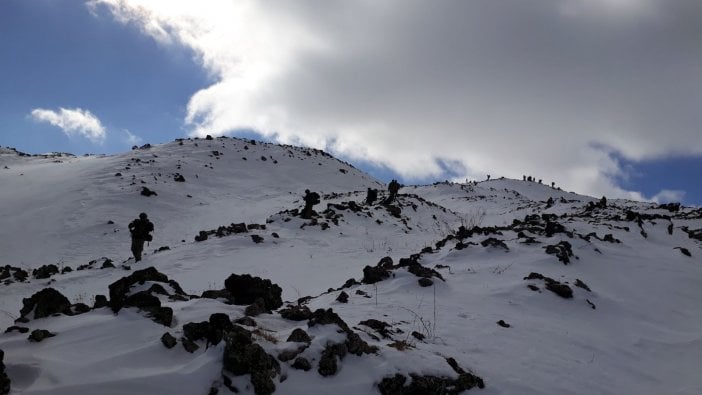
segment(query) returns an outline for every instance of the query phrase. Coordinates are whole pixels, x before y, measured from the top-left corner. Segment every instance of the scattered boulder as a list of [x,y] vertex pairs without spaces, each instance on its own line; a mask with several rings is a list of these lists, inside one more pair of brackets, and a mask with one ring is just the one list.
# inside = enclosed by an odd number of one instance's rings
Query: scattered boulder
[[510,328],[511,326],[511,325],[507,323],[503,320],[499,320],[498,322],[497,320],[497,324],[502,327],[506,328]]
[[433,285],[433,281],[431,279],[427,278],[420,278],[418,281],[419,285],[422,287],[428,287]]
[[311,339],[309,335],[304,330],[300,328],[297,328],[293,330],[293,331],[290,335],[286,341],[289,342],[296,342],[307,343],[307,344],[311,343]]
[[[70,301],[62,294],[58,291],[52,288],[46,288],[23,300],[23,306],[20,312],[21,318],[37,319],[59,314],[64,314],[71,315],[71,310],[70,309],[71,305]],[[33,311],[33,316],[29,318],[29,316]]]
[[546,289],[547,289],[557,294],[557,295],[567,299],[573,297],[573,292],[571,288],[567,285],[556,281],[552,282],[546,282]]
[[178,173],[177,172],[174,176],[174,181],[177,182],[185,182],[185,179],[183,175]]
[[483,247],[487,247],[489,246],[495,248],[501,248],[507,251],[509,250],[508,246],[504,243],[504,241],[494,238],[490,237],[490,238],[484,240],[480,243]]
[[291,366],[296,369],[300,370],[307,371],[311,370],[311,363],[306,358],[302,357],[297,357]]
[[253,234],[255,235],[251,235],[251,237],[254,243],[258,244],[263,242],[264,240],[264,238],[258,235],[257,235]]
[[341,303],[347,303],[349,298],[349,295],[345,292],[343,291],[337,296],[336,301],[337,301]]
[[310,309],[306,306],[302,305],[290,305],[285,308],[280,310],[279,312],[282,318],[294,321],[301,321],[308,320],[312,317],[312,313]]
[[46,279],[54,275],[59,273],[59,270],[57,266],[53,264],[44,265],[32,271],[32,276],[37,279]]
[[245,315],[251,317],[255,317],[259,315],[267,312],[266,308],[265,307],[265,303],[262,298],[258,298],[255,302],[248,306],[246,308],[244,312]]
[[232,274],[225,281],[225,288],[232,295],[233,303],[239,305],[250,305],[260,298],[262,299],[264,308],[268,310],[273,310],[281,307],[283,303],[281,298],[282,290],[278,285],[273,283],[269,280],[247,274],[242,275]]
[[224,338],[225,346],[223,357],[223,365],[224,369],[236,375],[241,375],[250,374],[253,387],[256,395],[269,395],[273,393],[276,388],[272,379],[280,372],[280,366],[277,360],[272,356],[266,353],[264,349],[259,345],[253,342],[252,337],[250,332],[238,326],[234,326],[233,330],[227,333]]
[[588,285],[583,282],[582,280],[578,279],[577,278],[574,284],[577,287],[579,287],[588,291],[589,292],[591,292],[591,290]]
[[21,334],[23,334],[29,332],[29,328],[14,325],[9,327],[5,330],[5,333],[11,333],[16,331],[17,332]]
[[176,338],[172,336],[169,332],[167,332],[162,335],[161,340],[161,341],[166,348],[170,349],[174,347],[177,343],[177,342]]
[[359,325],[363,325],[369,327],[373,329],[380,334],[384,338],[391,339],[391,330],[390,332],[391,325],[383,321],[375,319],[369,319],[359,322]]
[[363,277],[362,282],[366,284],[371,284],[382,281],[390,276],[390,272],[384,268],[380,266],[373,267],[369,266],[365,266],[363,270]]
[[233,321],[237,324],[245,326],[256,327],[257,325],[256,321],[250,317],[246,316],[245,316]]
[[149,197],[152,196],[157,196],[158,194],[154,191],[144,186],[141,191],[140,194],[143,196]]
[[544,248],[547,254],[556,255],[559,261],[563,262],[566,266],[570,261],[570,257],[573,257],[572,246],[568,241],[560,241],[558,244],[545,246]]
[[29,341],[34,342],[40,342],[44,340],[45,339],[56,336],[56,335],[52,333],[47,330],[41,329],[37,329],[32,331],[28,338]]
[[673,249],[679,249],[682,254],[687,256],[690,257],[692,256],[690,252],[687,248],[680,247],[676,247]]
[[204,241],[208,239],[208,233],[205,231],[200,231],[199,234],[194,237],[195,242],[199,242]]

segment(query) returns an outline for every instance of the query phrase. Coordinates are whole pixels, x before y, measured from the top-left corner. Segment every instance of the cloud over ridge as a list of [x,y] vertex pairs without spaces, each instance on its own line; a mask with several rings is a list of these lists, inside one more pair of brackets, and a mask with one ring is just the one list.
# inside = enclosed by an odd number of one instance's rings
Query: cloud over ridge
[[93,0],[88,3],[95,11],[105,7],[120,23],[131,23],[164,45],[177,43],[193,50],[216,82],[191,96],[184,121],[194,135],[218,135],[249,128],[280,142],[310,145],[352,158],[384,165],[411,179],[443,174],[441,163],[456,163],[465,172],[459,177],[482,178],[488,173],[518,178],[525,174],[588,194],[641,198],[640,194],[619,188],[613,179],[625,171],[610,152],[616,152],[633,161],[681,154],[702,155],[702,140],[698,138],[702,89],[696,65],[701,63],[702,5],[684,0],[540,0],[527,2],[517,0],[426,3],[421,1],[300,2],[212,1],[205,3],[132,0]]
[[62,108],[56,111],[38,108],[31,111],[31,115],[34,120],[41,122],[45,122],[60,128],[67,136],[71,137],[77,135],[85,137],[94,143],[101,144],[106,138],[106,130],[98,118],[89,111],[79,108],[70,109]]

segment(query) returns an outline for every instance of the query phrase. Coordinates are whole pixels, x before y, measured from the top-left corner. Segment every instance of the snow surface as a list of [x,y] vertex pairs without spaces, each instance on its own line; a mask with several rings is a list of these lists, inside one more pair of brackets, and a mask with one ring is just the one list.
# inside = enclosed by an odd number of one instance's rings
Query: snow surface
[[[95,295],[108,293],[108,285],[136,270],[152,266],[180,284],[189,295],[220,288],[232,272],[268,278],[282,287],[284,301],[311,295],[309,309],[332,308],[363,340],[380,348],[377,354],[345,357],[336,376],[321,377],[314,361],[328,342],[337,342],[340,335],[334,325],[307,328],[304,322],[286,321],[276,312],[253,318],[268,338],[257,338],[271,356],[296,345],[285,341],[294,328],[304,328],[314,339],[305,352],[314,367],[307,373],[282,362],[276,394],[334,393],[339,394],[379,393],[376,385],[383,377],[411,373],[457,376],[444,359],[451,356],[464,368],[485,379],[486,388],[469,391],[487,394],[702,394],[699,364],[702,359],[702,247],[684,231],[702,228],[702,212],[690,207],[673,214],[652,204],[619,200],[609,202],[608,208],[586,211],[586,204],[600,200],[530,182],[502,179],[466,184],[445,183],[402,187],[397,204],[403,209],[400,219],[391,215],[382,205],[363,205],[366,188],[381,188],[381,199],[386,187],[364,173],[320,151],[237,139],[185,140],[113,156],[21,155],[10,149],[0,149],[0,263],[30,270],[28,281],[0,284],[0,327],[14,326],[24,299],[50,285],[74,302],[92,305]],[[160,336],[167,331],[179,338],[185,323],[207,320],[212,313],[224,312],[234,319],[244,316],[244,306],[227,305],[220,300],[196,299],[163,302],[174,311],[174,325],[165,328],[131,307],[114,314],[106,307],[80,315],[43,318],[17,325],[52,331],[56,336],[34,344],[17,331],[0,335],[13,394],[206,394],[214,384],[222,394],[230,391],[221,385],[223,344],[201,348],[190,354],[179,345],[169,350],[161,344]],[[445,281],[433,277],[433,286],[419,287],[416,276],[399,267],[387,281],[348,287],[349,303],[336,302],[339,287],[348,279],[362,280],[364,267],[388,255],[396,262],[429,247],[418,262],[441,273]],[[325,195],[315,211],[353,200],[362,211],[330,207],[340,216],[325,229],[289,212],[301,208],[305,188]],[[130,261],[128,222],[146,211],[157,229],[141,263]],[[567,232],[548,236],[527,231],[522,236],[508,227],[528,214],[556,214]],[[266,226],[262,229],[194,242],[197,232],[241,222]],[[472,234],[461,249],[454,238],[438,249],[436,242],[455,235],[459,226],[504,226],[494,234]],[[574,298],[564,299],[545,289],[543,280],[523,280],[534,271],[571,286]],[[569,241],[574,255],[566,266],[543,247]],[[30,271],[48,263],[75,270],[39,280]],[[358,322],[373,318],[391,324],[391,340]],[[672,217],[630,221],[625,218],[626,210]],[[115,268],[100,269],[101,260],[82,271],[75,268],[105,256],[115,262]],[[243,393],[253,393],[248,376],[235,377],[233,383]],[[490,236],[503,241],[509,250],[479,244]],[[400,351],[387,344],[402,340],[410,348]],[[142,186],[155,191],[158,196],[141,196]],[[573,286],[577,278],[585,282],[592,291]],[[413,330],[427,336],[423,342],[409,335]],[[262,244],[251,241],[254,234],[264,238]],[[603,241],[608,233],[621,243]],[[186,182],[175,182],[175,173],[183,175]],[[540,243],[526,244],[524,235]],[[686,248],[692,256],[685,256],[678,247]],[[497,326],[499,319],[512,327]]]

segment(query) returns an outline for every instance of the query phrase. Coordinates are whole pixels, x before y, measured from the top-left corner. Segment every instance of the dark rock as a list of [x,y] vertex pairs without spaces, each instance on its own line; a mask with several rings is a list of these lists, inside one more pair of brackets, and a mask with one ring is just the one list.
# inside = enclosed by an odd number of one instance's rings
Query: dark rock
[[343,303],[347,303],[349,298],[349,296],[346,292],[342,291],[338,296],[336,299],[338,302]]
[[216,299],[225,299],[229,301],[232,297],[231,293],[229,293],[229,291],[223,289],[221,290],[207,290],[202,293],[201,298]]
[[226,332],[232,330],[234,326],[230,319],[228,315],[223,313],[213,313],[209,318],[210,329],[217,331]]
[[73,315],[77,315],[89,312],[91,309],[89,306],[83,303],[77,303],[73,305],[72,304],[71,309]]
[[344,288],[349,288],[355,285],[360,285],[360,283],[356,280],[352,278],[351,278],[347,280],[341,288],[346,289]]
[[187,352],[192,353],[196,351],[200,348],[196,343],[184,337],[181,341],[183,347]]
[[254,243],[259,244],[257,243],[262,243],[264,240],[264,238],[258,235],[254,235],[256,234],[252,235],[251,236],[251,237]]
[[549,290],[564,298],[573,298],[573,291],[568,285],[557,282],[547,282],[546,287]]
[[596,307],[594,303],[593,303],[588,299],[586,299],[586,301],[590,306],[593,310],[597,308]]
[[294,362],[293,361],[292,367],[299,370],[307,371],[311,370],[312,367],[310,363],[306,358],[302,357],[297,357]]
[[322,352],[318,366],[318,373],[325,377],[335,375],[338,370],[337,356],[342,360],[346,355],[348,351],[347,347],[345,343],[339,343],[337,344],[328,344]]
[[385,269],[391,269],[393,266],[393,260],[390,256],[386,256],[381,259],[376,266],[379,267],[381,267]]
[[142,189],[140,193],[143,196],[149,197],[152,196],[157,196],[158,194],[154,191],[153,191],[146,187],[142,187]]
[[198,242],[204,241],[208,239],[208,233],[205,231],[200,231],[198,235],[197,234],[194,239],[197,243]]
[[153,321],[168,327],[170,327],[172,323],[173,315],[173,310],[169,307],[157,307],[159,308],[150,309],[149,314]]
[[559,261],[560,261],[567,265],[570,261],[570,257],[573,257],[572,248],[571,244],[566,241],[560,241],[558,244],[545,246],[546,253],[556,255]]
[[166,348],[170,349],[174,347],[177,343],[177,342],[176,338],[172,336],[169,332],[167,332],[162,335],[161,340],[161,341]]
[[193,322],[187,323],[183,325],[183,336],[189,340],[193,341],[197,341],[203,339],[207,339],[210,332],[210,325],[208,321],[203,321],[201,322]]
[[295,349],[281,351],[276,358],[282,362],[286,362],[290,361],[294,359],[303,351],[304,351],[307,346],[306,346]]
[[65,267],[63,267],[61,271],[61,274],[64,274],[72,272],[74,270],[71,267],[67,266]]
[[386,204],[385,207],[389,214],[394,217],[399,218],[401,218],[401,214],[402,212],[401,208],[395,205],[390,204]]
[[533,291],[539,291],[540,289],[539,287],[531,284],[527,285],[527,287]]
[[385,322],[379,320],[373,319],[370,319],[359,322],[359,325],[363,325],[369,327],[373,329],[385,338],[391,338],[391,333],[390,331],[391,325]]
[[22,334],[25,333],[29,332],[29,328],[25,327],[17,326],[9,326],[5,331],[5,333],[9,333],[17,331],[18,332]]
[[363,277],[362,282],[366,284],[371,284],[382,281],[390,276],[390,272],[382,267],[377,267],[365,266],[363,270]]
[[682,254],[687,256],[690,257],[692,256],[689,250],[685,248],[681,247],[676,247],[673,249],[679,249]]
[[256,277],[246,274],[242,275],[232,274],[225,281],[225,288],[231,293],[234,304],[241,305],[250,305],[260,298],[263,300],[264,306],[267,310],[273,310],[278,308],[283,305],[281,297],[282,290],[278,285],[273,283],[269,280]]
[[588,286],[588,285],[583,282],[582,280],[578,279],[577,278],[574,284],[577,287],[579,287],[588,291],[589,292],[591,292],[591,290]]
[[251,374],[251,382],[257,395],[271,395],[275,390],[275,385],[272,380],[280,371],[280,365],[274,357],[266,353],[262,346],[252,342],[251,333],[240,327],[235,326],[233,331],[226,334],[225,339],[225,347],[223,357],[223,365],[224,369],[236,375]]
[[[23,300],[23,306],[20,312],[20,316],[24,318],[32,318],[37,319],[47,317],[56,314],[70,314],[70,302],[66,297],[56,290],[52,288],[46,288]],[[33,317],[28,317],[28,315],[34,311]]]
[[413,331],[411,334],[413,337],[420,341],[423,341],[426,337],[426,336],[416,331]]
[[267,312],[266,307],[265,309],[265,304],[262,298],[258,298],[255,302],[245,308],[244,314],[247,316],[254,317]]
[[102,264],[101,269],[114,268],[115,268],[115,265],[114,265],[112,260],[108,259],[105,259]]
[[95,299],[93,307],[93,309],[97,309],[100,308],[105,307],[108,305],[108,301],[105,295],[97,294],[99,295],[95,295]]
[[177,182],[185,182],[185,179],[183,175],[178,173],[177,172],[174,176],[174,181]]
[[290,335],[286,341],[289,342],[296,342],[307,343],[307,344],[311,343],[311,339],[309,335],[304,330],[300,328],[297,328],[293,330],[293,331]]
[[496,248],[501,248],[507,251],[509,250],[508,246],[501,240],[494,238],[491,237],[482,241],[480,244],[484,247],[488,247],[488,246]]
[[310,319],[312,317],[312,313],[307,306],[294,305],[296,306],[291,305],[279,311],[280,315],[285,319],[296,321],[302,321]]
[[41,329],[37,329],[32,331],[28,338],[29,341],[34,342],[40,342],[44,340],[45,339],[56,336],[56,335],[52,333],[47,330]]
[[59,270],[57,266],[53,264],[44,265],[32,271],[32,276],[37,279],[46,279],[50,277],[55,274],[59,274]]
[[7,375],[5,371],[4,356],[4,351],[0,349],[0,395],[9,395],[11,388],[11,380]]
[[511,326],[511,325],[507,323],[503,320],[500,320],[496,323],[500,326],[506,328],[510,328]]
[[422,287],[428,287],[433,285],[433,281],[427,278],[420,278],[418,281],[419,285]]

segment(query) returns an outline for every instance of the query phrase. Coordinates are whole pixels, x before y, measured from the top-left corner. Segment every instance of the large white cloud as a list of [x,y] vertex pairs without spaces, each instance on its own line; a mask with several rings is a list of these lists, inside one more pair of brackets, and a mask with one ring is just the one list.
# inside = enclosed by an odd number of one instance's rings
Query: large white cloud
[[573,190],[598,195],[642,198],[639,194],[622,190],[611,180],[624,172],[611,152],[621,153],[626,159],[641,160],[676,154],[702,154],[698,128],[701,123],[702,83],[699,66],[702,62],[702,2],[687,0],[493,0],[425,2],[420,0],[352,1],[252,1],[92,0],[88,4],[96,13],[107,8],[119,22],[132,24],[165,45],[178,44],[193,49],[216,83],[194,94],[188,104],[185,122],[195,135],[219,135],[239,129],[252,129],[281,142],[306,144],[391,167],[407,178],[441,174],[440,160],[456,164],[471,178],[532,175]]
[[106,139],[106,130],[98,118],[89,111],[79,108],[72,109],[60,108],[56,111],[38,108],[31,111],[31,115],[34,120],[41,122],[46,122],[58,127],[69,137],[79,135],[84,137],[95,143],[101,144]]

